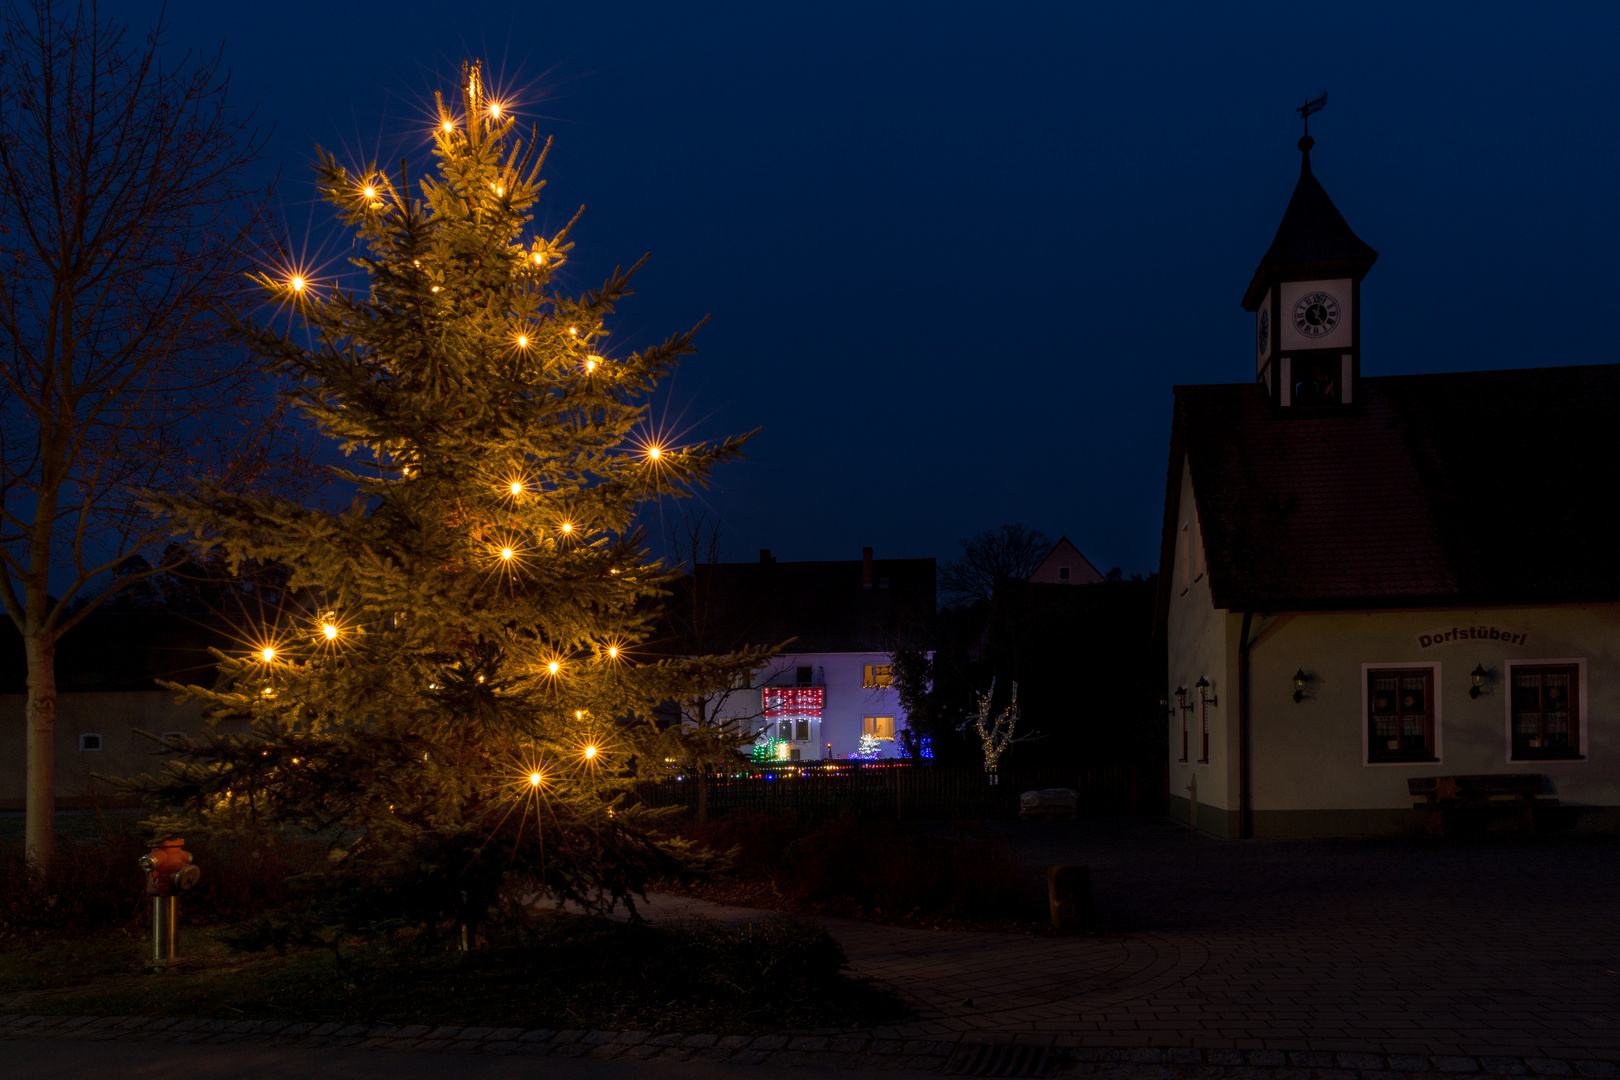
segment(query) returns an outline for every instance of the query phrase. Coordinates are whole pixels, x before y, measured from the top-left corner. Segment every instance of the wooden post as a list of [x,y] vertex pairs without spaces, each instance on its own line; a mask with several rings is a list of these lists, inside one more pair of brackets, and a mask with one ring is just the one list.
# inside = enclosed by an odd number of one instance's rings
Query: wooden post
[[1095,928],[1095,914],[1088,866],[1049,866],[1047,875],[1050,918],[1054,928],[1061,931],[1068,930],[1089,931]]

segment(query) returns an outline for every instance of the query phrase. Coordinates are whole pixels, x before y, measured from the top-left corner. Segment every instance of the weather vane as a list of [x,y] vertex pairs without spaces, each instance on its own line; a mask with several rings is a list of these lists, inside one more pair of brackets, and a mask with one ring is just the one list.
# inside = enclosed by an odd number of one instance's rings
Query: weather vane
[[1313,100],[1309,100],[1301,106],[1297,107],[1295,111],[1300,114],[1304,125],[1304,130],[1300,145],[1302,150],[1308,151],[1314,142],[1309,135],[1309,116],[1322,110],[1325,106],[1327,99],[1325,90],[1320,96]]

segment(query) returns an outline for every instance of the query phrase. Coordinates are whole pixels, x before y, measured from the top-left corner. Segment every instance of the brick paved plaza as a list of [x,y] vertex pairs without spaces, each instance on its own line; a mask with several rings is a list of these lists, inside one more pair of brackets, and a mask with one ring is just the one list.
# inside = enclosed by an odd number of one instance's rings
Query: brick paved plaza
[[[1620,1080],[1620,933],[1612,913],[1620,887],[1620,838],[1586,836],[1290,842],[1212,841],[1162,820],[997,825],[1038,864],[1083,863],[1091,866],[1102,932],[1074,937],[912,930],[842,919],[825,919],[859,974],[886,981],[915,1004],[919,1021],[900,1028],[749,1035],[324,1025],[248,1021],[0,1015],[0,1039],[18,1076],[100,1076],[114,1062],[140,1061],[129,1075],[214,1078],[297,1075],[410,1078],[551,1076],[581,1080],[628,1080],[651,1066],[695,1080],[800,1067],[802,1075],[940,1071],[982,1042],[1013,1042],[1052,1047],[1057,1074],[1116,1080],[1463,1080],[1540,1076]],[[752,919],[761,912],[655,895],[646,909],[652,919]]]
[[[998,825],[1036,862],[1091,865],[1102,934],[1066,938],[899,929],[849,920],[826,919],[858,973],[888,982],[919,1006],[920,1022],[873,1036],[907,1038],[1014,1038],[1077,1046],[1168,1046],[1356,1054],[1620,1058],[1620,837],[1502,837],[1462,840],[1220,841],[1159,820]],[[650,913],[658,919],[698,913],[737,919],[747,913],[656,896]]]

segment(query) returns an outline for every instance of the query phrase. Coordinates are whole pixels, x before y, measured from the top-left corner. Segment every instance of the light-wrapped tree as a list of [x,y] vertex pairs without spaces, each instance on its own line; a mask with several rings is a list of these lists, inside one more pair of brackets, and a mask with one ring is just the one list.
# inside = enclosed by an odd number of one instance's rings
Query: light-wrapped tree
[[520,137],[511,108],[487,95],[476,63],[463,68],[459,109],[440,102],[433,175],[415,184],[403,163],[392,178],[373,166],[354,174],[323,150],[316,168],[321,194],[362,243],[363,290],[290,266],[257,276],[267,298],[290,308],[302,336],[243,318],[236,328],[275,372],[297,383],[297,405],[356,462],[344,476],[359,496],[345,512],[225,494],[153,498],[158,509],[223,549],[234,563],[275,563],[289,572],[287,613],[235,656],[223,656],[216,686],[188,688],[220,718],[250,719],[252,735],[213,734],[178,745],[180,760],[146,786],[157,804],[185,807],[190,827],[297,827],[333,838],[333,860],[307,882],[308,918],[338,926],[460,927],[464,940],[505,901],[545,893],[584,902],[628,901],[652,875],[679,871],[681,850],[648,833],[649,816],[625,796],[630,783],[663,767],[644,751],[669,743],[652,718],[655,704],[691,693],[694,679],[724,685],[760,662],[758,655],[655,660],[637,650],[654,630],[667,573],[648,559],[635,523],[638,507],[704,481],[715,464],[736,456],[745,436],[705,446],[664,446],[647,427],[647,396],[692,346],[691,331],[635,354],[612,355],[605,326],[635,267],[576,300],[557,294],[550,282],[570,250],[567,227],[550,238],[529,233],[545,149]]

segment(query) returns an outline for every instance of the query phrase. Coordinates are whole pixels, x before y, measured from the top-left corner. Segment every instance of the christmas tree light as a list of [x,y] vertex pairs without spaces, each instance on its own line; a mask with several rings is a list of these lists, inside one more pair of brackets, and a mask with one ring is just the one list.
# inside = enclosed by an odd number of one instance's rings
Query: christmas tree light
[[[289,616],[301,636],[254,641],[221,667],[221,684],[188,688],[218,719],[253,724],[253,734],[202,744],[156,787],[153,800],[244,827],[330,829],[364,839],[314,875],[347,898],[370,896],[381,909],[406,894],[429,932],[498,917],[509,881],[555,895],[624,898],[654,877],[675,874],[683,857],[635,808],[634,785],[683,760],[655,709],[708,685],[731,685],[752,657],[637,662],[638,647],[658,632],[669,574],[644,549],[636,527],[657,500],[688,491],[740,450],[742,439],[672,451],[641,437],[650,395],[693,345],[690,331],[637,351],[606,348],[615,306],[628,297],[634,268],[577,297],[557,293],[549,271],[570,257],[569,226],[542,234],[534,227],[546,150],[517,129],[510,102],[488,100],[480,71],[468,66],[452,100],[438,100],[430,168],[348,169],[322,150],[315,170],[320,194],[355,241],[357,270],[317,289],[306,266],[271,269],[253,279],[302,324],[283,331],[241,318],[237,332],[293,390],[295,405],[319,432],[375,466],[347,476],[358,496],[352,509],[330,511],[260,498],[221,500],[207,488],[160,503],[181,524],[206,520],[232,559],[286,569],[289,604],[320,595],[325,606]],[[309,766],[292,785],[272,767],[292,751]],[[312,918],[365,907],[318,904],[322,888],[309,889]],[[542,850],[536,841],[542,805],[547,837],[565,837]]]

